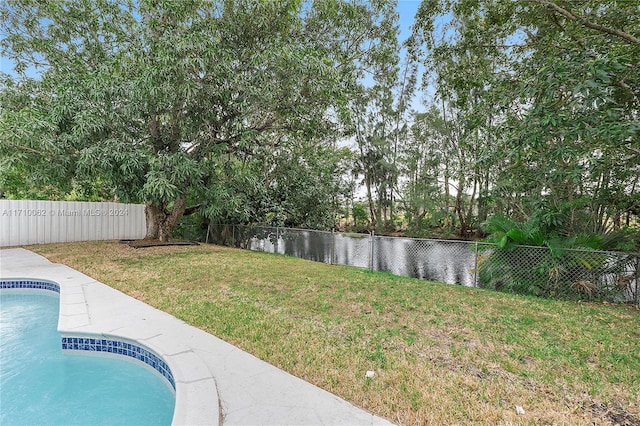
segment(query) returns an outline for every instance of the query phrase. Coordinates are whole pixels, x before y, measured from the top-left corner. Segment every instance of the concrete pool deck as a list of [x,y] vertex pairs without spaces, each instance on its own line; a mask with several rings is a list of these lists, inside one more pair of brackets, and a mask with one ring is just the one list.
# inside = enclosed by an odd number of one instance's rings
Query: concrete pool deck
[[170,366],[176,385],[176,404],[173,421],[175,425],[391,425],[388,421],[367,412],[338,397],[269,364],[216,337],[116,290],[64,265],[52,263],[45,258],[24,248],[0,249],[0,280],[38,279],[56,282],[60,287],[60,315],[57,330],[63,335],[112,338],[134,341],[156,352]]

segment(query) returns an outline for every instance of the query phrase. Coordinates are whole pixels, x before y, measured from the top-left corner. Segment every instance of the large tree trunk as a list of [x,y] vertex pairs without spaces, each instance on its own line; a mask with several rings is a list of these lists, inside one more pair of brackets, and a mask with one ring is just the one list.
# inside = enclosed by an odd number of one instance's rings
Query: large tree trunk
[[467,227],[468,227],[465,216],[464,211],[462,204],[462,186],[460,186],[456,195],[455,212],[457,213],[460,224],[459,235],[461,238],[465,239],[467,235]]
[[186,209],[186,197],[182,197],[174,201],[171,211],[167,210],[166,206],[161,205],[159,206],[147,201],[145,210],[147,225],[147,233],[144,239],[156,239],[162,242],[167,242],[171,238],[173,230],[177,227]]

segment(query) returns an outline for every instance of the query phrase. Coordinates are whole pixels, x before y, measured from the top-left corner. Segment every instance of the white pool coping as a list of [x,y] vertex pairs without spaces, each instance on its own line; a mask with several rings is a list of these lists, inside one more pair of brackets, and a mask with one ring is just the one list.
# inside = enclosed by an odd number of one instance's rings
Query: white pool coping
[[137,342],[160,355],[171,369],[176,384],[176,403],[172,425],[391,425],[388,421],[365,411],[334,395],[277,368],[216,337],[95,280],[65,265],[52,263],[45,258],[24,248],[0,249],[0,279],[38,279],[56,282],[60,287],[60,311],[58,330],[62,335],[102,337],[109,339],[122,339]]

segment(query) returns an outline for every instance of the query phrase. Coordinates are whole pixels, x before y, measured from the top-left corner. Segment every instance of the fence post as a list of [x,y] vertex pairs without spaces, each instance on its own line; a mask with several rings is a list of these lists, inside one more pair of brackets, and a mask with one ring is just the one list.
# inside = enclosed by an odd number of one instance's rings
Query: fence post
[[370,257],[369,261],[370,265],[370,269],[373,273],[374,269],[374,257],[375,241],[374,236],[375,238],[375,232],[373,229],[370,234]]
[[639,293],[640,285],[639,283],[640,279],[640,255],[636,256],[635,281],[635,302],[636,306],[640,307],[640,297]]
[[209,222],[207,229],[206,239],[205,240],[205,244],[208,244],[209,240],[210,227],[210,223]]
[[234,224],[232,224],[232,247],[237,247],[236,242],[235,233],[235,229],[236,225]]
[[475,251],[474,268],[473,287],[478,287],[478,281],[477,283],[478,277],[478,243],[476,240],[475,245]]
[[332,265],[334,264],[335,246],[335,237],[334,228],[332,228],[331,231],[331,238],[330,257],[330,264]]
[[278,249],[279,235],[279,228],[280,227],[276,226],[276,239],[274,245],[274,254],[278,254],[279,253]]

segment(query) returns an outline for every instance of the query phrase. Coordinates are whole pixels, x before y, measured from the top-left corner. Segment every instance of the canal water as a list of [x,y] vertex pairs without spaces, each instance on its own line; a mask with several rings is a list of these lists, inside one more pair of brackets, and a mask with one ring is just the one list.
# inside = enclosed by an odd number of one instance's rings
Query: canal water
[[368,234],[335,233],[318,231],[265,228],[257,232],[253,230],[246,240],[246,247],[254,250],[293,256],[320,262],[353,266],[388,272],[398,275],[466,286],[475,286],[476,244],[472,242],[439,240],[428,240],[396,237],[372,236]]

